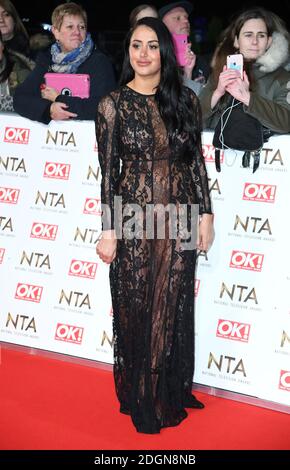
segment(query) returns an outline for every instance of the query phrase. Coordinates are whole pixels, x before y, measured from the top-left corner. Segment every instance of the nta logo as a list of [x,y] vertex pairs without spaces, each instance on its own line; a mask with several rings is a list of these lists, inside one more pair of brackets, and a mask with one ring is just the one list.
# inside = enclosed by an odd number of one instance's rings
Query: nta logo
[[9,312],[8,314],[6,324],[5,326],[8,328],[11,322],[15,330],[19,329],[23,331],[33,330],[34,333],[38,332],[37,331],[34,317],[30,317],[26,315],[21,315],[17,314],[15,318]]
[[229,373],[233,375],[237,373],[237,372],[242,373],[244,377],[246,377],[246,373],[244,365],[242,359],[237,360],[237,358],[230,356],[226,356],[220,355],[218,359],[216,358],[212,352],[210,352],[208,362],[208,369],[210,369],[214,365],[220,372],[224,372]]
[[66,146],[71,145],[75,146],[76,148],[76,144],[73,132],[61,131],[57,131],[53,132],[47,129],[46,144],[48,144],[52,142],[56,145]]
[[25,161],[23,158],[13,157],[4,157],[0,156],[0,168],[2,167],[7,171],[11,171],[16,173],[21,171],[22,172],[26,173]]
[[239,226],[240,227],[247,233],[247,232],[260,234],[261,232],[266,231],[268,235],[272,235],[272,232],[270,224],[269,219],[263,219],[259,217],[252,217],[246,216],[248,217],[242,218],[237,213],[235,217],[234,230],[238,230]]
[[258,301],[255,289],[254,287],[250,288],[249,286],[240,285],[238,284],[234,284],[230,287],[228,287],[223,281],[222,284],[219,297],[221,298],[225,295],[227,295],[232,301],[236,301],[245,303],[249,301],[254,301],[256,305],[257,303],[258,305]]
[[90,299],[88,293],[86,293],[75,291],[71,291],[67,294],[62,288],[59,300],[59,304],[65,303],[69,306],[72,307],[72,306],[80,308],[85,307],[89,309],[91,309]]

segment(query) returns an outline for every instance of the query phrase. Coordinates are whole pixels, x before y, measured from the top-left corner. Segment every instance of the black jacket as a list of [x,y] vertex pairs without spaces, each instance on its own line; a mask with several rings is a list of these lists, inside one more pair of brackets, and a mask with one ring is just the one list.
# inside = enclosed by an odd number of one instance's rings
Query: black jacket
[[[81,74],[89,74],[90,78],[90,97],[86,99],[76,97],[60,95],[55,99],[68,105],[67,110],[77,114],[77,119],[82,120],[94,120],[98,103],[103,96],[111,92],[116,86],[113,68],[108,58],[102,53],[95,48],[92,53],[85,62],[80,65],[76,73]],[[27,118],[47,124],[51,121],[50,112],[51,101],[41,98],[40,85],[45,82],[44,77],[45,73],[51,72],[51,54],[49,49],[39,54],[35,68],[29,75],[25,81],[16,88],[14,96],[14,108],[17,113]]]
[[23,32],[18,32],[10,39],[6,41],[4,41],[5,48],[13,51],[18,52],[28,57],[30,56],[29,38],[22,33]]

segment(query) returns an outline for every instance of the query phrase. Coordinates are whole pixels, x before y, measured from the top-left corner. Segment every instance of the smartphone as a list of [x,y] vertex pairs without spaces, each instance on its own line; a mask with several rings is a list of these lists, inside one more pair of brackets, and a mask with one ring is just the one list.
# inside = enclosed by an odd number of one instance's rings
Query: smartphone
[[175,53],[178,65],[183,66],[187,65],[186,64],[186,54],[188,47],[188,36],[185,34],[177,34],[173,33],[172,35],[175,51]]
[[242,80],[243,78],[243,55],[241,54],[234,54],[232,55],[228,55],[227,58],[227,69],[234,69],[238,71],[240,74]]

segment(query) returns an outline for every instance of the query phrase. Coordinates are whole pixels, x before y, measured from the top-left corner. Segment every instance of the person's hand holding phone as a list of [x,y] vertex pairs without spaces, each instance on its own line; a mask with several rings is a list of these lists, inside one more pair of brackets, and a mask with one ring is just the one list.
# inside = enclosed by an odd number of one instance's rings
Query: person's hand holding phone
[[237,70],[231,69],[226,69],[228,68],[225,64],[221,73],[220,72],[218,83],[216,88],[213,93],[211,100],[211,110],[215,107],[218,102],[225,94],[228,89],[228,87],[238,79],[239,79],[239,73]]
[[233,69],[228,69],[226,65],[225,65],[222,72],[220,73],[218,83],[216,90],[220,96],[220,97],[224,95],[227,90],[228,87],[237,80],[240,76],[238,71]]
[[249,81],[246,73],[244,70],[243,74],[243,78],[242,80],[239,76],[226,87],[226,91],[232,95],[235,99],[241,102],[247,106],[249,105],[250,97],[249,85]]
[[246,72],[243,71],[243,54],[233,54],[227,56],[227,70],[230,71],[232,70],[237,72],[238,76],[236,80],[232,80],[225,88],[227,92],[231,94],[235,99],[247,105],[249,104],[250,97],[249,86],[249,81]]
[[178,65],[184,67],[186,64],[186,57],[188,49],[187,34],[180,34],[172,33],[172,37],[175,51],[176,58]]
[[185,60],[184,73],[185,77],[191,79],[192,77],[192,70],[194,69],[196,62],[196,55],[191,49],[191,43],[188,43],[187,45],[187,49],[185,53]]
[[196,57],[195,53],[191,49],[191,43],[188,43],[188,38],[187,34],[179,34],[173,33],[172,36],[173,41],[175,50],[176,59],[179,66],[183,67],[184,77],[191,79],[192,75],[192,71],[195,65],[196,61]]
[[240,78],[243,79],[243,55],[241,54],[233,54],[227,56],[227,69],[232,69],[238,71],[240,75]]

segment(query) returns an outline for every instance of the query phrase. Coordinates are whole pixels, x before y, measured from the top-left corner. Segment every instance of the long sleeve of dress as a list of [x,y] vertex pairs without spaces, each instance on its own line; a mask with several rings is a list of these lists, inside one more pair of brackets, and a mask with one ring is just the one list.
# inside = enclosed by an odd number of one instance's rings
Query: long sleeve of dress
[[196,188],[196,192],[199,203],[199,214],[208,213],[212,213],[210,196],[209,189],[207,172],[204,159],[202,152],[201,138],[202,124],[202,118],[201,107],[198,98],[194,95],[192,95],[194,117],[195,119],[197,130],[197,139],[195,151],[195,156],[191,164],[191,170],[194,183]]
[[115,103],[110,96],[106,96],[101,101],[98,107],[98,110],[96,124],[96,135],[98,146],[98,156],[102,174],[101,191],[102,215],[102,226],[103,230],[111,230],[115,228],[114,217],[114,212],[115,202],[114,198],[117,194],[117,188],[119,179],[120,167],[117,133],[118,133],[118,128],[116,120],[116,110]]

